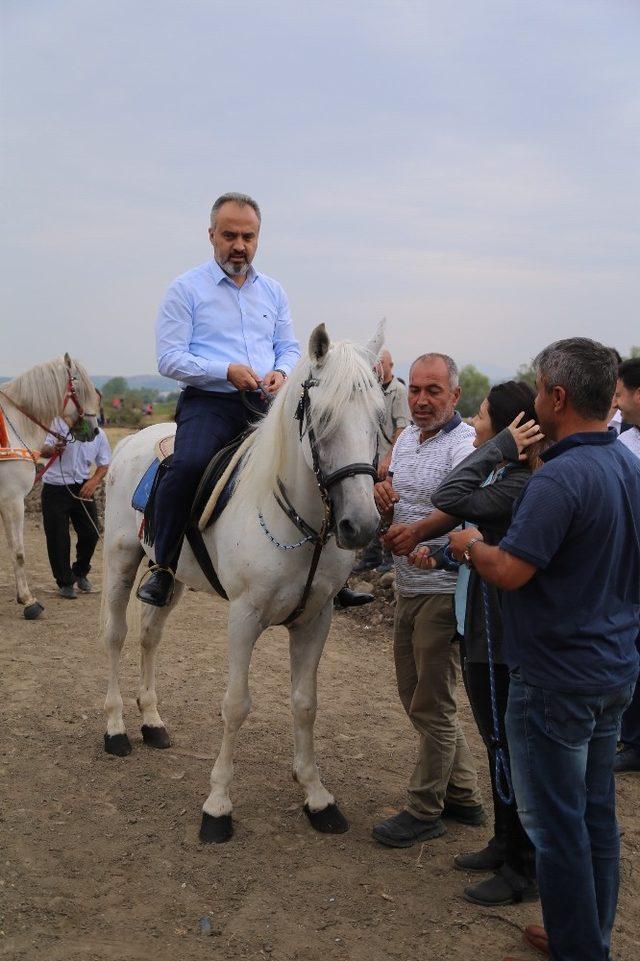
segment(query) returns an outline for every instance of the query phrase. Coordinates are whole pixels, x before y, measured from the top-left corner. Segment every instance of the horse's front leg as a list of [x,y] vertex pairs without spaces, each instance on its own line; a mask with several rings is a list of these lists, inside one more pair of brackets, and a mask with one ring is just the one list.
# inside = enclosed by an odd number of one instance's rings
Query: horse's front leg
[[237,733],[250,711],[251,703],[248,681],[250,662],[255,643],[262,630],[257,613],[254,609],[248,608],[246,602],[236,601],[231,604],[228,624],[229,664],[228,686],[222,702],[223,736],[219,753],[211,774],[211,791],[203,806],[203,813],[199,839],[205,842],[221,843],[230,839],[233,833],[232,806],[229,792],[233,776],[233,754]]
[[2,505],[2,517],[12,561],[16,583],[17,602],[25,607],[23,612],[26,619],[36,619],[44,609],[37,601],[30,590],[26,575],[24,540],[24,500],[22,495],[16,497],[12,497]]
[[317,704],[317,670],[331,622],[332,606],[330,601],[312,621],[299,626],[295,624],[290,627],[291,695],[294,730],[294,754],[293,777],[305,790],[305,812],[314,828],[324,833],[342,833],[348,830],[349,825],[337,806],[333,797],[322,784],[315,757],[314,738],[313,734]]

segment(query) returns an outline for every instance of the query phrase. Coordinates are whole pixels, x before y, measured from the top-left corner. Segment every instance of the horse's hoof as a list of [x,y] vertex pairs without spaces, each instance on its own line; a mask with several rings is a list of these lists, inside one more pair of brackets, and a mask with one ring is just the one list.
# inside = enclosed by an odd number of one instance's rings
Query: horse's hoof
[[209,815],[208,813],[203,811],[202,820],[199,835],[200,840],[205,843],[223,843],[229,841],[233,834],[233,827],[232,816],[229,814],[217,817]]
[[304,810],[313,828],[322,833],[337,834],[344,833],[349,830],[350,824],[339,809],[336,804],[331,804],[319,811],[315,812],[310,810],[308,804],[304,804]]
[[23,615],[25,619],[30,620],[35,620],[40,616],[44,609],[43,605],[36,601],[32,604],[25,606],[23,610]]
[[165,727],[158,726],[142,725],[141,730],[144,743],[151,747],[159,749],[165,749],[171,747],[172,742]]
[[132,750],[131,744],[126,733],[124,734],[108,735],[104,734],[104,747],[106,752],[114,756],[121,757],[129,756]]

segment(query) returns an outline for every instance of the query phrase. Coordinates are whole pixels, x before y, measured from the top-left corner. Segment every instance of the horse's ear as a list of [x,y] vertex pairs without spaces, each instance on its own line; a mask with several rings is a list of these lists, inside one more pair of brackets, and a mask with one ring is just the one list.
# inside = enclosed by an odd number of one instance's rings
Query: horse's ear
[[71,364],[71,360],[70,356],[67,351],[66,353],[65,351],[64,357],[64,361],[67,368],[70,368]]
[[309,341],[309,356],[313,363],[322,364],[329,349],[330,343],[329,337],[323,322],[313,330]]
[[378,324],[375,333],[366,346],[366,350],[371,354],[374,361],[378,360],[379,353],[384,344],[385,338],[385,332],[386,318],[382,318]]

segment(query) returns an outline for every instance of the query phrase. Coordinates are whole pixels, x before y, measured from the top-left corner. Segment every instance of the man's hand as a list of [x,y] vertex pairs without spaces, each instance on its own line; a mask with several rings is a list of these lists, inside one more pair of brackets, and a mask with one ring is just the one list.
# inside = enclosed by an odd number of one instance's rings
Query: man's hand
[[482,536],[476,528],[471,527],[460,531],[453,531],[449,533],[450,550],[457,561],[464,561],[464,552],[469,542],[473,539],[482,539]]
[[279,371],[270,371],[265,376],[263,382],[263,387],[267,393],[274,395],[278,392],[283,385],[285,381],[283,374]]
[[386,533],[381,539],[383,546],[397,556],[407,556],[412,553],[421,538],[414,525],[398,524],[392,524]]
[[253,369],[246,365],[240,364],[230,364],[227,371],[227,380],[235,387],[239,390],[256,390],[263,380],[259,376]]
[[399,501],[399,496],[394,490],[390,480],[384,480],[374,485],[374,497],[376,505],[380,514],[383,515],[393,512],[394,505]]
[[380,460],[378,468],[378,477],[381,482],[386,479],[391,461],[392,451],[390,451]]
[[98,485],[93,478],[86,480],[80,489],[78,496],[83,499],[88,500],[92,498],[95,491]]
[[436,568],[437,563],[437,559],[430,554],[430,548],[426,546],[421,546],[408,556],[408,563],[419,569],[426,570],[431,570]]

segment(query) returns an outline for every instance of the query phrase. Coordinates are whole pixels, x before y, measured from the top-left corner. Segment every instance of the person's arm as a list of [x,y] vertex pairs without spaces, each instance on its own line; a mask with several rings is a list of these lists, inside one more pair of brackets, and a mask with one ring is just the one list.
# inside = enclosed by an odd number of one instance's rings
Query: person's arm
[[79,496],[84,499],[90,499],[93,495],[108,472],[108,465],[96,467],[94,474],[87,480],[84,483],[80,489]]
[[460,523],[459,519],[444,513],[438,510],[434,510],[425,518],[411,524],[392,524],[382,539],[383,546],[397,556],[407,556],[422,542],[434,539],[448,533]]
[[198,387],[209,387],[212,380],[226,380],[229,366],[227,361],[208,360],[192,353],[189,349],[193,331],[193,305],[188,293],[181,282],[174,282],[169,288],[160,307],[156,323],[156,345],[159,374]]
[[509,470],[499,482],[485,487],[481,486],[493,469],[504,460],[518,462],[518,448],[509,430],[505,430],[475,450],[450,472],[432,497],[433,504],[441,510],[473,522],[506,522],[510,520],[514,502],[520,494],[528,476],[523,469]]
[[[454,532],[450,536],[452,554],[459,560],[467,548],[472,565],[484,579],[504,590],[515,590],[525,585],[538,570],[546,570],[567,536],[578,507],[576,493],[569,491],[555,478],[538,472],[532,476],[519,502],[512,522],[505,536],[496,548],[483,543],[479,534],[471,530]],[[479,537],[475,544],[469,544],[471,540]]]
[[274,365],[274,371],[281,371],[286,377],[290,374],[300,358],[301,354],[299,343],[295,335],[288,300],[285,292],[280,286],[279,291],[278,313],[275,326],[273,343],[275,360]]

